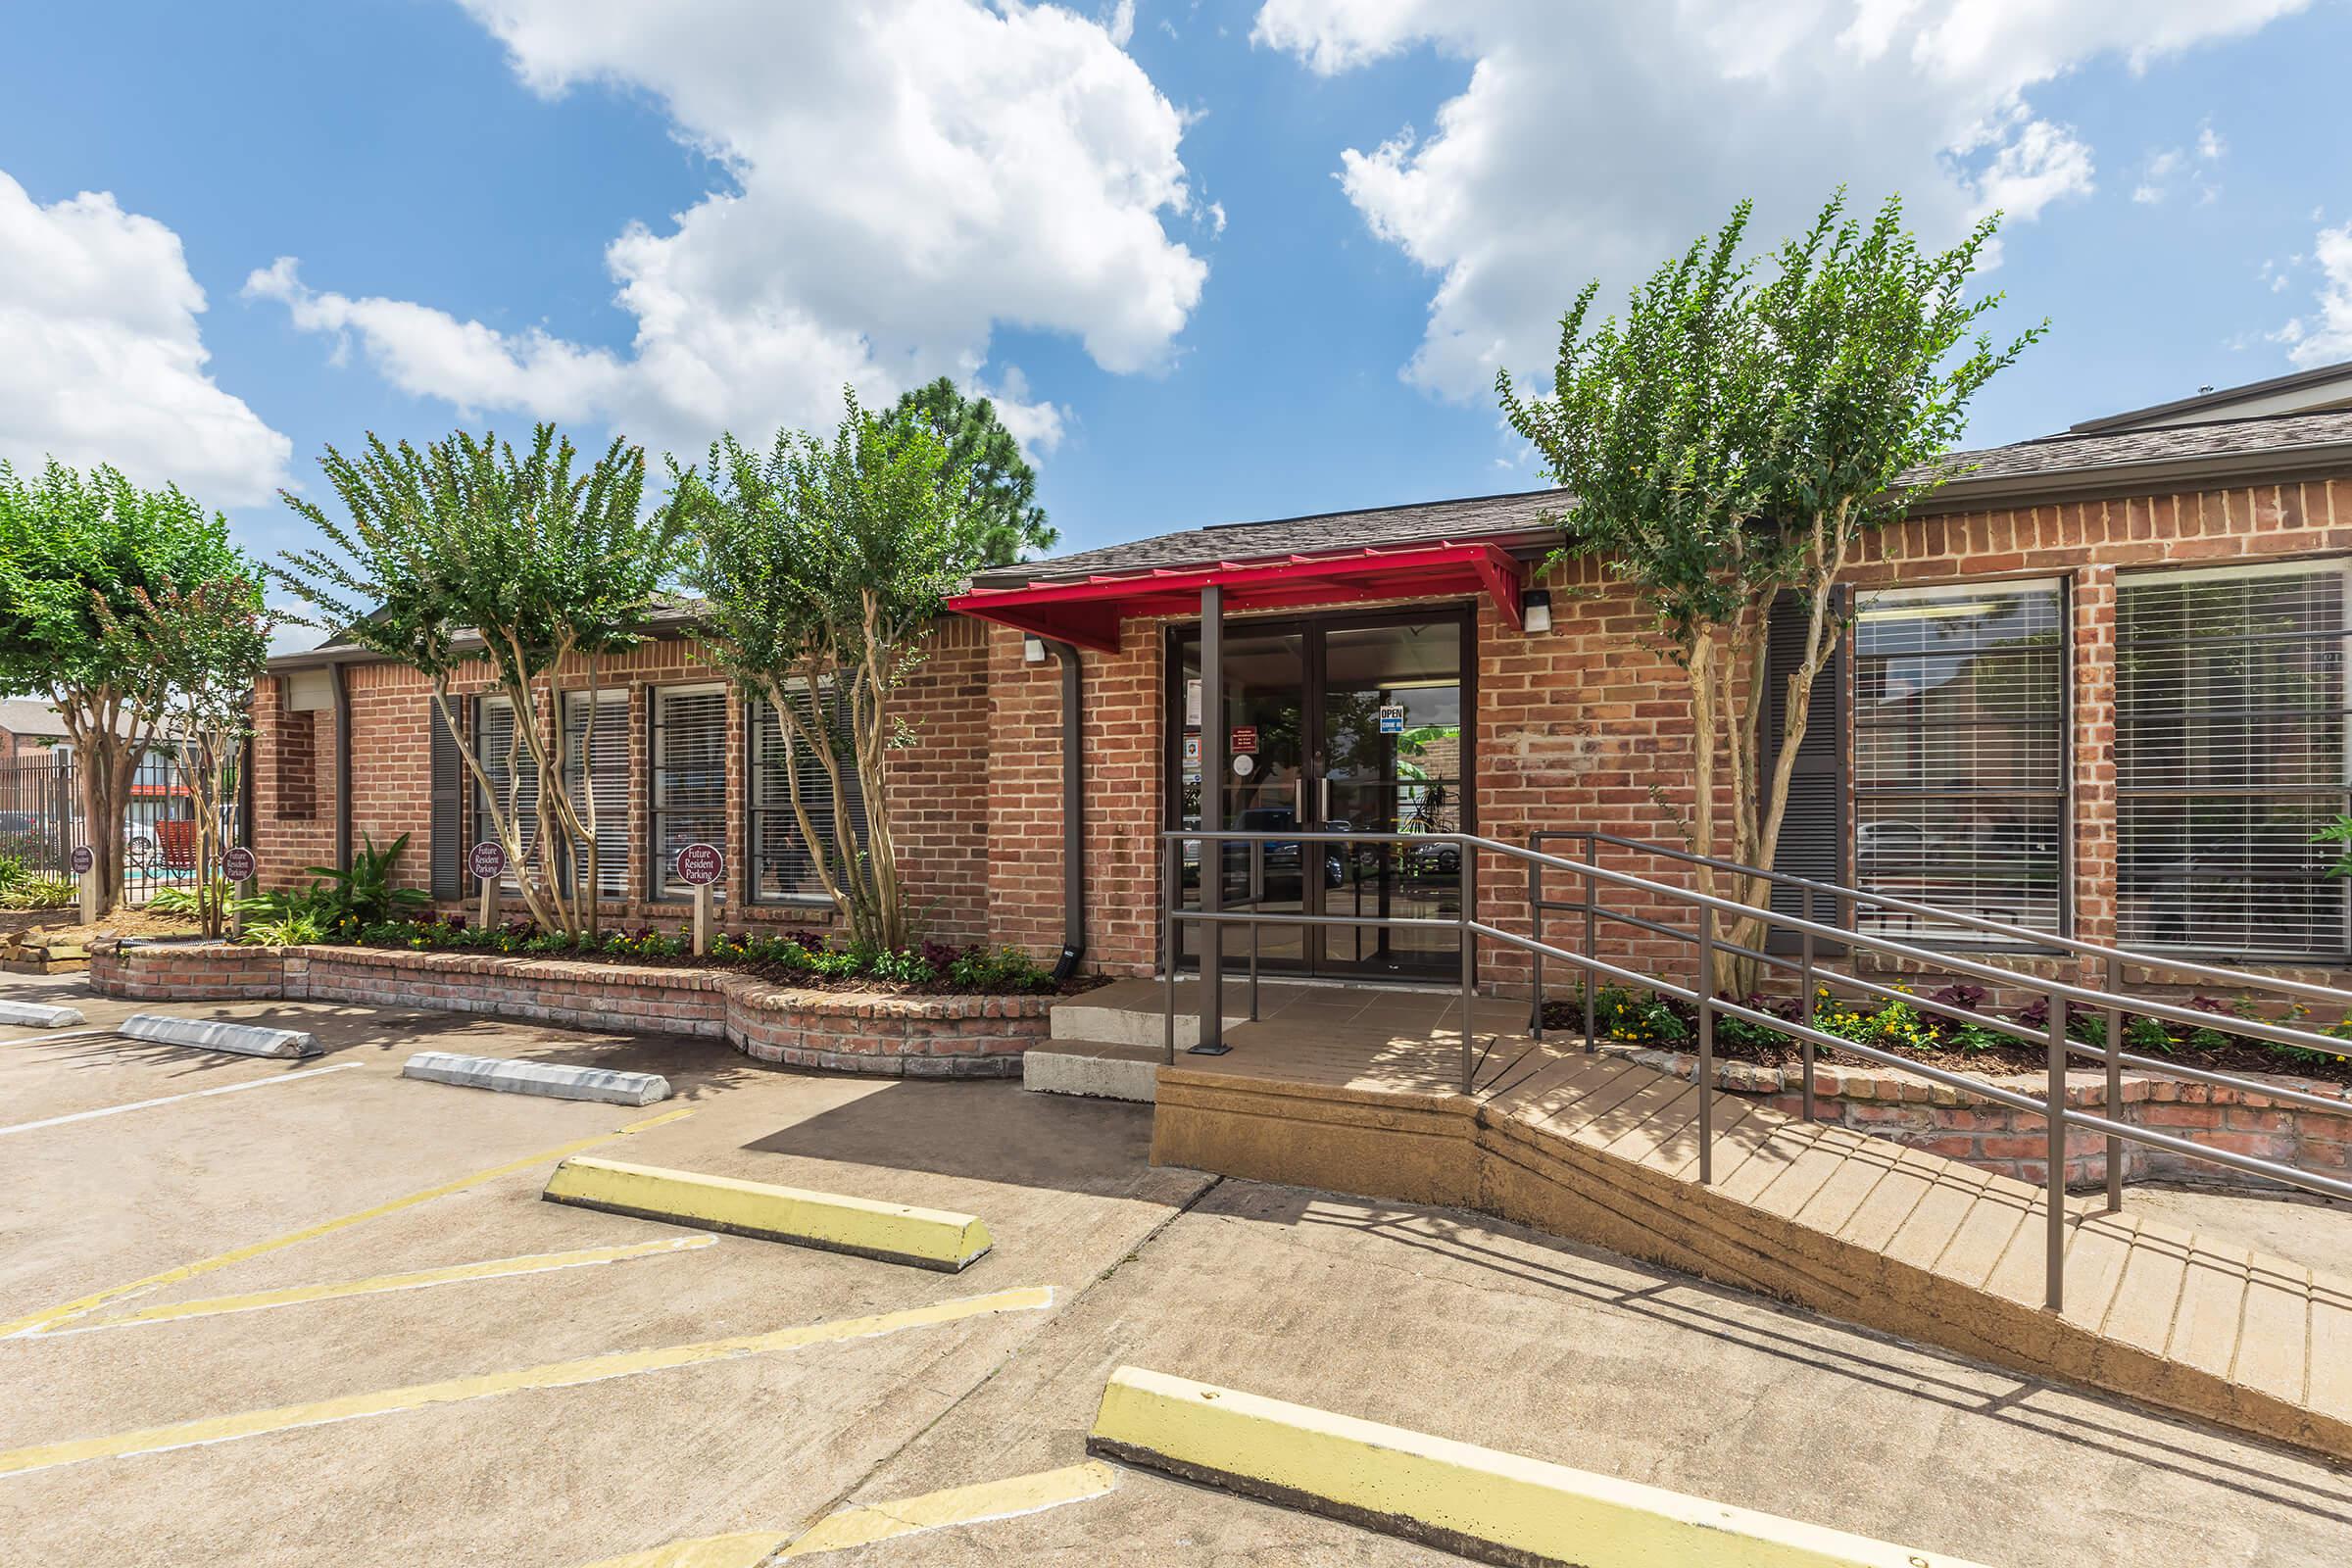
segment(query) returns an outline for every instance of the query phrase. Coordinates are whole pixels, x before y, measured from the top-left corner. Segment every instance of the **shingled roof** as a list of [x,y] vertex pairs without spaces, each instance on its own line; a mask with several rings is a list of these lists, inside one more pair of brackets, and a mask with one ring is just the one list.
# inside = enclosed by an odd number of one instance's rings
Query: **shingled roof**
[[[2249,472],[2282,476],[2319,467],[2352,469],[2352,409],[2124,431],[2066,432],[1997,447],[1955,452],[1941,466],[1959,472],[1933,499],[1931,510],[1947,511],[2001,500],[2072,498],[2081,494],[2242,477]],[[1570,491],[1544,490],[1195,528],[979,573],[973,586],[1002,587],[1096,575],[1441,540],[1543,536],[1574,504]],[[1914,483],[1932,471],[1924,467],[1904,476]]]
[[1942,466],[1965,470],[1948,488],[1961,500],[1994,482],[2063,476],[2077,485],[2111,475],[2120,478],[2156,466],[2222,466],[2233,460],[2251,460],[2284,468],[2303,461],[2343,462],[2352,446],[2352,409],[2277,415],[2235,420],[2116,431],[2065,432],[2000,447],[1952,453]]
[[1545,490],[1298,516],[1264,521],[1211,525],[985,571],[975,576],[974,586],[1001,587],[1064,578],[1200,564],[1227,560],[1260,560],[1387,545],[1545,534],[1574,500],[1564,489]]

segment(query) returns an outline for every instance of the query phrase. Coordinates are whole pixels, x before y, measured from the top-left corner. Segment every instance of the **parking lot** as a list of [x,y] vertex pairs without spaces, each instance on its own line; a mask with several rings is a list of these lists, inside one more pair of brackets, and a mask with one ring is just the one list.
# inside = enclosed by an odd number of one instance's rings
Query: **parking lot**
[[[855,1562],[1412,1563],[1453,1560],[1396,1539],[1086,1458],[1084,1435],[1110,1371],[1135,1363],[1991,1562],[2340,1562],[2352,1531],[2352,1480],[2313,1461],[1864,1335],[1664,1272],[1474,1218],[1149,1167],[1150,1108],[1025,1094],[1014,1085],[864,1081],[761,1067],[711,1042],[606,1036],[420,1012],[325,1004],[137,1005],[93,999],[77,982],[15,980],[6,996],[73,1003],[101,1024],[140,1009],[312,1029],[326,1053],[295,1062],[3,1030],[0,1035],[0,1565],[484,1563],[571,1568],[710,1538],[739,1538],[698,1561],[754,1563],[775,1550]],[[541,1201],[549,1172],[570,1152],[971,1213],[987,1221],[995,1250],[959,1275]],[[426,1048],[662,1071],[677,1094],[646,1108],[552,1101],[402,1080],[401,1062]]]

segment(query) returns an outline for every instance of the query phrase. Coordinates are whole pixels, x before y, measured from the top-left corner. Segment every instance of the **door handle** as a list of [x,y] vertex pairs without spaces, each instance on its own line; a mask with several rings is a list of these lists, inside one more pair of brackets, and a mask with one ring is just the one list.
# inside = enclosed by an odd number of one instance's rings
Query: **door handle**
[[1331,802],[1331,781],[1327,775],[1318,778],[1318,825],[1328,827],[1331,817],[1330,806]]
[[1306,823],[1306,779],[1302,771],[1295,782],[1294,829],[1304,830]]

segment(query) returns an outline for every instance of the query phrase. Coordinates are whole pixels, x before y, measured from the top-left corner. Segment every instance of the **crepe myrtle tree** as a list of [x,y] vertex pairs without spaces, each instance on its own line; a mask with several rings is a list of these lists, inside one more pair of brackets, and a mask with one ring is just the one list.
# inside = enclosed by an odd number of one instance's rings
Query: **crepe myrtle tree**
[[[1591,324],[1597,284],[1587,285],[1563,318],[1550,396],[1521,396],[1506,369],[1495,380],[1503,413],[1576,500],[1561,520],[1564,554],[1592,557],[1650,612],[1656,641],[1685,673],[1693,736],[1692,801],[1680,825],[1693,849],[1759,868],[1772,866],[1813,689],[1844,631],[1834,589],[1863,534],[1896,519],[1962,469],[1944,462],[1976,392],[2048,329],[2046,320],[2000,347],[1980,326],[2003,296],[1969,291],[1999,219],[1990,215],[1949,250],[1925,250],[1904,226],[1900,197],[1889,197],[1868,221],[1849,214],[1841,188],[1803,234],[1781,243],[1762,267],[1741,257],[1751,204],[1632,292],[1624,317]],[[1783,602],[1804,620],[1800,655],[1786,678],[1783,729],[1769,775],[1762,764],[1771,620]],[[1761,876],[1722,878],[1700,865],[1699,890],[1762,907],[1770,886]],[[1752,990],[1754,965],[1727,958],[1714,979],[1727,990]],[[1762,921],[1737,921],[1728,940],[1759,948]],[[1719,787],[1731,820],[1720,822]]]
[[[644,506],[645,453],[618,438],[585,466],[572,442],[542,422],[525,450],[462,430],[421,450],[369,435],[357,458],[327,447],[321,467],[346,515],[338,520],[314,501],[281,492],[289,507],[324,538],[326,546],[285,553],[271,575],[315,612],[304,622],[335,631],[352,644],[422,672],[431,682],[433,706],[485,803],[485,828],[508,853],[529,915],[547,930],[594,935],[598,879],[596,789],[567,790],[568,743],[552,678],[570,660],[585,662],[592,706],[598,698],[600,661],[643,642],[678,528],[678,501]],[[483,668],[515,716],[504,758],[484,758],[460,720],[450,688],[462,671]],[[536,804],[526,814],[521,792],[524,778],[536,779]],[[563,874],[584,853],[586,877]],[[579,763],[584,780],[593,761],[593,744]],[[503,763],[504,787],[490,769]]]
[[117,908],[123,889],[123,821],[135,769],[162,722],[171,687],[131,629],[179,590],[235,578],[250,567],[229,541],[226,520],[172,487],[143,489],[109,466],[85,473],[52,460],[36,477],[24,477],[0,461],[0,694],[43,697],[57,708],[74,748],[85,840],[92,851],[101,916]]
[[236,795],[245,760],[254,693],[265,672],[276,614],[264,604],[264,568],[233,549],[215,575],[184,584],[164,573],[155,587],[133,587],[127,614],[100,601],[102,636],[119,643],[126,662],[136,666],[159,715],[163,741],[190,801],[195,828],[195,910],[205,936],[219,938],[225,930],[229,890],[220,877],[228,805]]
[[[706,602],[696,637],[713,662],[773,707],[784,755],[781,768],[794,819],[817,879],[857,942],[883,950],[902,950],[917,935],[899,873],[888,754],[912,738],[896,705],[902,686],[923,661],[926,632],[950,594],[978,562],[967,487],[959,481],[947,446],[925,423],[869,413],[845,390],[845,416],[829,439],[786,429],[762,452],[724,436],[710,448],[706,469],[678,470],[678,494],[690,498],[684,584]],[[845,769],[855,771],[867,813],[862,851],[836,807],[846,800]],[[823,778],[823,800],[813,800],[815,777]]]

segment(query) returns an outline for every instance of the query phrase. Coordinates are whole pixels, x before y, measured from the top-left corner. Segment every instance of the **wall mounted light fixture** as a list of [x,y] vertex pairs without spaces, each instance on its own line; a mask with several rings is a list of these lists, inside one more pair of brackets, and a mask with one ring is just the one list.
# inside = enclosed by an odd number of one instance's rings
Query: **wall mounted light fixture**
[[1522,621],[1525,631],[1531,634],[1547,633],[1553,628],[1550,593],[1546,590],[1537,589],[1523,592],[1521,599]]

